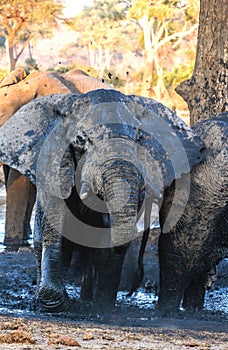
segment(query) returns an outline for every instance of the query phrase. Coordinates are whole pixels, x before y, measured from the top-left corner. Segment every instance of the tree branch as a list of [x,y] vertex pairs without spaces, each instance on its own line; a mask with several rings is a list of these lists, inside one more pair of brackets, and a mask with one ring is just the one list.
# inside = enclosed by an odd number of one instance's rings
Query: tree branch
[[18,60],[18,59],[21,55],[28,44],[34,36],[34,34],[30,35],[28,39],[24,42],[23,43],[21,47],[19,52],[18,52],[16,56],[16,60]]
[[194,24],[188,31],[175,33],[163,39],[158,43],[157,48],[158,49],[165,44],[170,41],[178,37],[178,38],[182,38],[192,33],[198,26],[198,24]]

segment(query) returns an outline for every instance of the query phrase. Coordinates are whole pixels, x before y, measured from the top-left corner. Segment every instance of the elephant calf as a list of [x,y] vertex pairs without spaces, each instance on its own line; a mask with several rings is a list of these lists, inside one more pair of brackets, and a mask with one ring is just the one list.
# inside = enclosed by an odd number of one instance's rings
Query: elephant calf
[[180,219],[174,227],[168,231],[164,229],[164,224],[166,220],[171,206],[176,205],[176,211],[179,211],[178,205],[181,200],[181,196],[178,203],[173,203],[173,197],[178,180],[183,188],[187,180],[187,175],[176,181],[165,191],[162,205],[160,211],[160,215],[161,233],[159,245],[160,273],[160,289],[158,305],[163,309],[176,309],[180,307],[183,298],[183,308],[202,308],[204,303],[205,287],[208,278],[208,274],[215,264],[219,263],[223,258],[228,257],[228,176],[227,168],[228,156],[227,135],[228,137],[228,113],[222,113],[215,117],[198,123],[193,127],[193,131],[199,136],[206,146],[204,162],[194,167],[190,175],[190,187],[189,198],[186,206]]

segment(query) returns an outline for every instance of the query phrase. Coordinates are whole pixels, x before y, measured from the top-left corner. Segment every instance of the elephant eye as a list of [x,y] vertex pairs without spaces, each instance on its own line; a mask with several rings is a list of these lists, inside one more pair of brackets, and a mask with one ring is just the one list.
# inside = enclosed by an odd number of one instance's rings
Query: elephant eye
[[77,135],[76,138],[71,141],[72,146],[76,148],[77,150],[84,151],[87,149],[86,144],[88,140],[88,137],[83,133],[81,133]]

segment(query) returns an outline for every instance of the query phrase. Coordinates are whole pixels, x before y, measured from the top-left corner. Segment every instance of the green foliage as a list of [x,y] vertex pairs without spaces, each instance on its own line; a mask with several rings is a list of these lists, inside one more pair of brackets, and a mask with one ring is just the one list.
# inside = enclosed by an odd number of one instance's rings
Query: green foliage
[[189,79],[191,76],[193,72],[194,66],[194,62],[192,61],[187,64],[188,65],[181,64],[175,67],[170,71],[165,71],[163,75],[163,80],[167,89],[170,89],[171,85],[175,87],[183,81]]
[[36,31],[36,34],[45,34],[52,31],[54,27],[58,27],[58,20],[62,14],[63,6],[62,1],[58,0],[54,1],[54,0],[45,1],[29,0],[13,1],[15,0],[2,0],[0,3],[0,27],[1,35],[5,36],[5,37],[9,36],[12,31],[15,31],[15,35],[18,39],[20,36],[25,37]]
[[52,67],[47,68],[47,70],[48,72],[52,72],[65,73],[77,67],[73,66],[75,65],[66,66],[62,66],[61,64],[61,66],[56,69],[55,69]]
[[193,22],[191,23],[196,23],[198,22],[198,18],[200,6],[200,0],[188,0],[187,4],[185,8],[185,12],[186,20]]
[[128,15],[136,20],[138,20],[145,16],[147,16],[150,20],[150,18],[154,18],[158,21],[160,21],[170,19],[173,17],[178,9],[178,3],[177,1],[173,1],[155,0],[157,1],[149,0],[134,0],[133,2],[132,0],[132,5]]
[[185,121],[189,124],[188,114],[188,110],[186,102],[181,98],[179,94],[176,93],[175,88],[182,82],[190,78],[192,75],[194,67],[194,61],[189,61],[189,63],[187,64],[181,64],[177,66],[175,66],[172,70],[168,71],[166,70],[163,75],[163,78],[164,84],[168,92],[169,96],[169,100],[167,101],[163,101],[167,106],[173,109],[177,112],[178,109],[178,114],[181,114],[181,111],[186,111],[186,112],[182,117],[186,117],[186,113],[187,113],[187,117]]
[[114,0],[108,0],[102,1],[98,0],[94,0],[93,7],[97,12],[97,16],[99,20],[100,19],[105,22],[110,21],[114,21],[112,22],[118,21],[124,19],[125,15],[125,8],[124,3]]
[[28,68],[28,70],[34,69],[35,70],[39,70],[38,64],[37,63],[35,59],[31,57],[32,58],[29,58],[25,59],[26,68]]

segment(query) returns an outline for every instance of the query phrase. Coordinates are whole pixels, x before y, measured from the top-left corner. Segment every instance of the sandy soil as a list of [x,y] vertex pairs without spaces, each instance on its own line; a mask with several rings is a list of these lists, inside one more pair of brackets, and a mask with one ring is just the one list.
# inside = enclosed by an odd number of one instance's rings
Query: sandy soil
[[228,329],[227,314],[217,311],[204,311],[190,314],[183,311],[173,315],[166,315],[160,314],[155,309],[144,309],[119,302],[115,310],[107,315],[97,314],[91,314],[89,308],[85,309],[79,306],[79,301],[76,301],[71,313],[54,315],[42,314],[33,310],[32,303],[36,285],[36,271],[33,254],[29,252],[9,253],[0,253],[0,350],[13,349],[75,349],[79,346],[83,349],[136,349],[140,350],[147,349],[197,349],[202,350],[211,349],[228,349]]
[[228,337],[223,324],[210,322],[210,326],[203,322],[195,321],[165,320],[157,320],[152,323],[150,327],[140,326],[112,326],[106,323],[100,324],[95,324],[95,322],[81,321],[76,321],[44,320],[4,317],[1,317],[0,336],[0,349],[42,349],[46,348],[51,349],[73,349],[80,347],[83,349],[139,349],[175,349],[179,350],[184,349],[197,349],[201,350],[214,349],[227,349],[227,345]]

